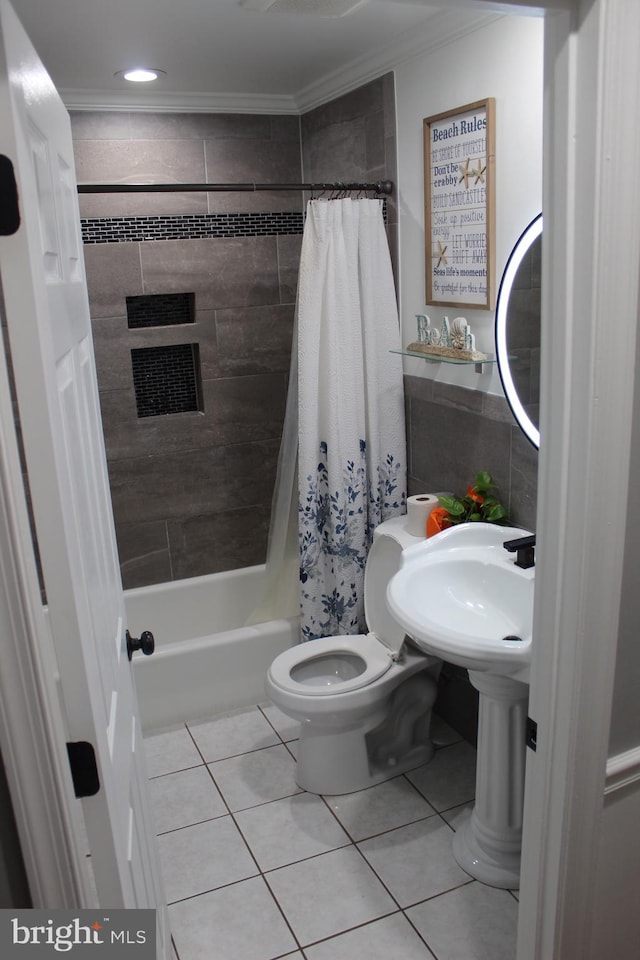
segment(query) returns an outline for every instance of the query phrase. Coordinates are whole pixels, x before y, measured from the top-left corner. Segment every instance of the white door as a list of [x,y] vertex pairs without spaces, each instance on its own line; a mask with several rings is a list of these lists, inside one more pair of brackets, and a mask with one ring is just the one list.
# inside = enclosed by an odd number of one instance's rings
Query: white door
[[95,750],[100,789],[82,801],[99,901],[105,907],[155,907],[158,911],[158,957],[169,956],[168,923],[158,859],[147,796],[145,769],[135,695],[125,639],[124,609],[104,451],[81,242],[71,135],[68,114],[7,0],[0,0],[0,151],[13,165],[19,200],[20,225],[14,234],[0,239],[0,271],[26,461],[69,741],[88,741]]

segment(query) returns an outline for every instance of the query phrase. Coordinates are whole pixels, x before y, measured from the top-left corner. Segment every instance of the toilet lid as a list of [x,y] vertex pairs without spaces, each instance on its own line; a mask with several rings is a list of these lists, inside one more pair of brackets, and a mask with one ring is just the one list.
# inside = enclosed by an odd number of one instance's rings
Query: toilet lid
[[[329,696],[344,693],[367,686],[388,670],[393,662],[389,651],[371,634],[365,634],[320,638],[301,643],[279,654],[269,668],[269,679],[276,687],[303,696]],[[363,670],[348,678],[330,678],[331,659],[341,657],[363,660]],[[329,664],[329,669],[325,669],[325,663]],[[307,673],[302,677],[301,670]]]
[[400,558],[403,546],[392,534],[375,537],[369,551],[364,578],[364,605],[366,622],[370,632],[374,633],[380,642],[395,655],[399,654],[405,640],[405,631],[393,618],[387,605],[386,598],[388,584],[400,567]]

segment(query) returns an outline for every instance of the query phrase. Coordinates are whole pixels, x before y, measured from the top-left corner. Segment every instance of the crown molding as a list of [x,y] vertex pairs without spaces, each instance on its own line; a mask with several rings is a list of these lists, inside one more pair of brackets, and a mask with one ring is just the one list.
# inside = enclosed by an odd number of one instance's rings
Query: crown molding
[[110,91],[63,89],[58,91],[67,109],[75,111],[102,111],[170,113],[207,113],[286,114],[299,115],[299,109],[295,98],[287,95],[240,94],[226,94],[191,92],[178,93],[146,92],[143,100],[135,100],[129,91],[121,93]]
[[67,109],[77,111],[97,111],[215,113],[276,114],[299,115],[330,101],[392,70],[402,63],[462,38],[503,18],[504,14],[465,11],[463,15],[459,10],[435,12],[419,31],[409,31],[395,41],[353,61],[346,67],[332,72],[321,80],[304,88],[294,95],[244,94],[223,94],[199,92],[168,93],[145,91],[143,100],[135,100],[136,91],[117,92],[113,91],[60,89],[59,93]]
[[420,30],[411,30],[393,42],[369,54],[351,62],[347,67],[333,72],[321,80],[304,88],[295,97],[299,113],[305,113],[356,88],[394,69],[401,64],[435,49],[454,42],[503,18],[504,14],[481,12],[444,11],[435,13]]

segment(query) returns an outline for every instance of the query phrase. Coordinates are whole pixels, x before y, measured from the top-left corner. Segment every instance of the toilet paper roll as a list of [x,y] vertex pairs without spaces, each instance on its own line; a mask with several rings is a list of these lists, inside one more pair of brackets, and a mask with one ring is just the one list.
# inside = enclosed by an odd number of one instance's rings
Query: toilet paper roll
[[420,494],[408,498],[407,503],[407,531],[414,536],[426,537],[426,521],[433,508],[438,505],[438,496],[435,494]]

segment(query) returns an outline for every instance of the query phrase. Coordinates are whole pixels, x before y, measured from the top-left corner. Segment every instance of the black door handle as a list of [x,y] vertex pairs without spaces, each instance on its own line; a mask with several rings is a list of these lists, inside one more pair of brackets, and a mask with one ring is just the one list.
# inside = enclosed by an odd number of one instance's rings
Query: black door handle
[[131,637],[128,628],[126,631],[126,639],[128,659],[131,661],[134,651],[141,650],[144,655],[149,656],[154,652],[155,646],[155,642],[153,634],[148,630],[142,632],[140,638]]

